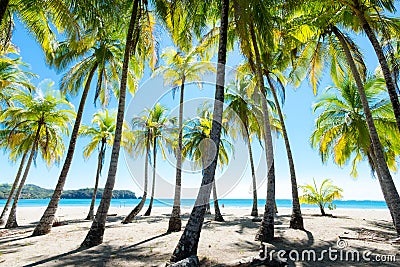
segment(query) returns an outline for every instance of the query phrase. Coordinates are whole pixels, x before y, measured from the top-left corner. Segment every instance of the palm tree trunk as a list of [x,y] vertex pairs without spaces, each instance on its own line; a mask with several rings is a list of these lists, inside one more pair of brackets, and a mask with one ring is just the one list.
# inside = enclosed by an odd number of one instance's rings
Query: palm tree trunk
[[266,99],[266,95],[263,76],[262,72],[260,55],[256,38],[253,25],[250,25],[250,31],[251,37],[256,59],[256,71],[257,79],[261,97],[263,113],[264,133],[264,139],[266,151],[267,169],[267,196],[264,213],[261,225],[259,230],[256,236],[256,241],[267,242],[272,240],[274,236],[274,227],[275,205],[275,177],[274,158],[272,138],[270,121],[269,120],[269,113]]
[[128,30],[126,39],[126,43],[121,77],[120,92],[118,108],[116,128],[110,163],[108,175],[105,187],[101,201],[94,220],[89,231],[86,236],[85,239],[81,245],[81,247],[92,247],[102,243],[107,215],[112,197],[112,192],[114,187],[119,156],[124,117],[126,92],[127,76],[129,67],[130,55],[134,50],[135,52],[138,38],[133,39],[133,33],[135,29],[136,21],[138,15],[138,10],[139,0],[135,0],[133,6]]
[[207,202],[206,205],[206,209],[205,214],[207,215],[211,215],[210,202]]
[[215,171],[217,164],[220,141],[221,128],[223,108],[224,98],[225,70],[227,46],[227,37],[229,9],[229,0],[222,0],[221,13],[221,19],[219,40],[218,57],[215,98],[214,106],[212,127],[210,135],[210,138],[216,146],[216,153],[213,158],[206,162],[211,162],[204,171],[202,182],[196,201],[183,233],[171,257],[170,262],[176,262],[193,255],[197,255],[197,250],[202,226],[206,209],[206,205],[209,201],[212,184],[214,180]]
[[290,223],[290,228],[297,229],[304,229],[303,219],[302,217],[299,199],[297,182],[293,158],[290,145],[288,136],[282,111],[278,99],[274,85],[271,80],[269,74],[267,73],[266,77],[271,90],[278,113],[282,129],[282,132],[286,149],[288,160],[291,179],[292,201],[292,211]]
[[391,73],[385,56],[382,48],[378,40],[365,17],[363,11],[357,10],[355,13],[359,19],[364,30],[374,49],[381,67],[384,77],[389,95],[392,105],[396,120],[397,125],[400,132],[400,108],[399,97],[397,93]]
[[9,0],[1,0],[0,3],[0,24],[1,24],[5,15],[7,8],[9,4]]
[[144,190],[143,195],[141,200],[138,204],[128,215],[122,222],[124,224],[131,223],[133,220],[142,209],[145,203],[147,197],[148,179],[148,162],[150,146],[149,142],[149,138],[145,138],[147,139],[146,142],[145,164],[144,183]]
[[319,205],[320,211],[322,216],[326,216],[326,214],[324,208],[320,203]]
[[50,232],[60,199],[67,177],[73,158],[81,122],[85,104],[90,87],[90,84],[94,75],[98,65],[96,63],[91,70],[88,76],[82,96],[80,102],[75,121],[71,136],[67,153],[64,164],[59,177],[57,184],[50,201],[47,207],[38,224],[33,231],[32,236],[44,235]]
[[[373,170],[375,170],[378,180],[380,184],[385,184],[383,183],[382,182],[382,176],[378,167],[377,167],[378,165],[377,160],[372,147],[371,147],[369,152],[369,157],[371,158],[373,166]],[[392,220],[394,221],[395,219],[394,215],[390,209],[389,209],[391,216]]]
[[30,155],[27,162],[24,173],[21,180],[16,193],[14,197],[13,204],[7,221],[5,227],[7,229],[15,228],[18,227],[17,221],[16,218],[16,210],[17,206],[22,190],[27,178],[36,149],[39,138],[40,131],[41,129],[41,125],[39,125],[35,135],[34,142],[31,149]]
[[97,193],[98,189],[99,180],[101,172],[103,165],[103,161],[105,154],[105,150],[106,140],[104,137],[101,142],[101,147],[99,153],[98,160],[98,164],[95,181],[95,185],[91,202],[89,212],[86,218],[86,220],[93,220],[94,214],[94,209],[96,198]]
[[344,36],[342,34],[339,29],[333,26],[332,31],[338,39],[346,55],[347,60],[353,74],[363,106],[373,148],[376,158],[377,167],[378,171],[381,175],[380,184],[386,203],[393,217],[393,221],[398,235],[400,235],[400,198],[386,163],[382,146],[380,142],[366,96],[363,84],[351,53]]
[[182,82],[180,96],[179,116],[178,121],[179,132],[178,139],[178,145],[176,153],[177,162],[176,171],[176,178],[174,198],[174,202],[172,211],[167,232],[177,232],[181,230],[181,226],[182,224],[180,214],[181,187],[182,165],[182,155],[183,123],[183,113],[184,93],[185,77],[183,77]]
[[157,151],[156,147],[157,143],[157,137],[154,137],[153,142],[153,161],[154,159],[153,166],[153,170],[152,187],[151,196],[149,206],[147,210],[144,215],[145,216],[150,216],[153,204],[154,198],[155,189],[156,175],[156,164],[157,160],[156,159]]
[[215,217],[214,219],[215,221],[224,222],[224,219],[220,211],[219,205],[218,202],[216,186],[215,180],[214,178],[213,187],[213,199],[214,203]]
[[25,152],[22,157],[18,171],[11,189],[9,194],[7,200],[0,217],[0,225],[2,225],[5,223],[4,220],[15,191],[19,183],[19,182],[23,169],[27,154],[27,152]]
[[251,216],[259,217],[258,216],[258,204],[257,189],[255,171],[254,162],[252,150],[251,146],[250,137],[248,130],[248,126],[246,125],[244,125],[246,133],[246,139],[249,155],[250,164],[251,168],[252,179],[253,197],[253,203],[252,207]]

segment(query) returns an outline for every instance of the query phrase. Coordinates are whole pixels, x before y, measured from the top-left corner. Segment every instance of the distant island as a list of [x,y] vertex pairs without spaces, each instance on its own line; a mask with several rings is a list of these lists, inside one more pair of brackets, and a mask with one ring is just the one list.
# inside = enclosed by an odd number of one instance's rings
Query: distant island
[[[30,184],[26,184],[22,190],[21,199],[42,199],[51,198],[53,191],[52,189],[48,189],[42,188],[36,185]],[[93,192],[93,188],[83,188],[85,189],[71,190],[65,190],[61,196],[61,198],[66,199],[91,199]],[[134,192],[127,190],[113,190],[113,198],[120,199],[137,199],[137,198]],[[7,198],[12,186],[11,184],[0,184],[0,199],[5,199]],[[96,198],[101,198],[104,189],[98,189],[96,196]]]

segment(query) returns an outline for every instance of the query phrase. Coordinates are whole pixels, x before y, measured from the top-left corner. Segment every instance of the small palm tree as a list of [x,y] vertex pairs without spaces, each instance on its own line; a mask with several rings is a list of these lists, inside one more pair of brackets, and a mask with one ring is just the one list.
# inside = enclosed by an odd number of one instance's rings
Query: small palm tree
[[257,137],[260,141],[262,138],[261,127],[262,114],[260,109],[254,100],[248,96],[247,91],[251,82],[250,77],[247,76],[237,80],[236,83],[229,85],[230,92],[225,94],[225,99],[228,106],[225,113],[226,119],[230,124],[235,125],[237,129],[231,127],[229,130],[235,139],[237,131],[244,139],[248,148],[252,179],[253,199],[253,204],[251,214],[251,216],[258,216],[257,200],[258,202],[257,193],[256,177],[253,159],[253,153],[251,145],[252,137],[253,136]]
[[341,199],[343,190],[337,186],[333,185],[331,180],[326,179],[322,182],[320,186],[317,186],[315,179],[313,177],[313,185],[298,186],[303,190],[303,194],[299,198],[301,203],[310,204],[314,204],[319,206],[322,216],[327,216],[324,209],[327,203],[330,210],[331,210],[337,207],[332,203],[334,200]]
[[133,118],[131,124],[131,129],[127,131],[128,138],[130,143],[132,147],[131,151],[135,153],[135,157],[137,157],[144,154],[145,158],[144,175],[144,183],[143,194],[141,200],[122,222],[124,224],[131,223],[135,217],[139,214],[143,207],[147,198],[148,182],[148,169],[150,154],[150,146],[152,138],[152,132],[150,126],[150,120],[149,113],[144,114],[144,115]]
[[[61,135],[66,134],[75,114],[70,103],[61,97],[54,96],[53,91],[49,90],[45,93],[34,94],[20,90],[15,92],[11,100],[16,103],[15,107],[9,107],[0,117],[5,127],[5,131],[8,131],[8,137],[10,145],[29,154],[24,173],[21,180],[17,191],[15,195],[12,208],[6,224],[6,228],[13,228],[18,226],[16,219],[16,210],[18,201],[29,172],[31,164],[34,159],[36,154],[40,154],[41,156],[49,166],[60,161],[64,148]],[[21,134],[28,137],[25,139],[21,139]]]
[[88,145],[84,149],[84,156],[87,160],[97,147],[99,151],[98,158],[98,163],[95,181],[95,185],[91,202],[89,212],[85,220],[93,220],[94,212],[94,207],[98,188],[99,180],[103,165],[104,161],[104,157],[106,152],[107,147],[111,147],[114,139],[115,125],[116,112],[112,112],[111,115],[108,110],[96,112],[93,116],[92,123],[93,126],[87,126],[83,125],[80,131],[80,135],[90,137],[91,139]]
[[151,196],[149,206],[144,216],[150,216],[153,204],[154,198],[156,178],[157,151],[159,149],[164,159],[165,157],[165,146],[172,148],[174,142],[169,138],[174,130],[173,126],[176,120],[175,118],[168,118],[166,112],[167,114],[168,109],[160,104],[158,103],[150,110],[146,110],[149,114],[149,127],[151,134],[151,144],[153,151],[153,170],[152,185]]
[[[210,112],[210,108],[203,106],[198,111],[199,116],[198,117],[186,122],[184,127],[183,144],[183,156],[192,159],[195,166],[201,166],[203,171],[211,163],[207,161],[207,154],[211,152],[207,150],[209,146],[207,143],[210,136],[213,120],[212,112]],[[227,131],[224,127],[221,128],[221,138],[219,147],[218,160],[221,168],[229,162],[229,154],[233,149],[232,144],[226,139]],[[213,183],[213,194],[215,213],[215,220],[218,221],[225,221],[224,220],[219,208],[215,180]]]

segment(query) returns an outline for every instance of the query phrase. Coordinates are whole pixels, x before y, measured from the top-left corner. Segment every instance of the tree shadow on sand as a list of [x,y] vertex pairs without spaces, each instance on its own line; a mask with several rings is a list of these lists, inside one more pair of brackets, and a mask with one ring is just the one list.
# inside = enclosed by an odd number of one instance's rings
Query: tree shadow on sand
[[170,258],[170,251],[166,251],[165,253],[153,252],[151,246],[150,248],[145,246],[141,247],[140,246],[157,239],[168,235],[168,233],[162,233],[164,234],[157,235],[129,246],[121,247],[112,246],[104,244],[88,249],[78,248],[74,250],[51,257],[34,262],[30,264],[24,265],[24,267],[29,267],[38,266],[44,264],[49,264],[55,266],[114,266],[121,262],[135,262],[136,266],[145,266],[150,262],[154,264],[155,262],[164,263]]

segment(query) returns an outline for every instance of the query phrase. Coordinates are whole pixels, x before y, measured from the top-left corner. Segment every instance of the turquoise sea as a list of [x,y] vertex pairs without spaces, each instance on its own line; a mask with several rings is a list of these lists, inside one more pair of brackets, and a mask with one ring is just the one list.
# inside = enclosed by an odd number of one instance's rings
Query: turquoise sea
[[[387,207],[385,201],[357,200],[339,200],[334,202],[337,208],[358,209],[386,209]],[[220,199],[219,202],[220,205],[224,204],[225,207],[252,207],[252,199]],[[47,206],[50,199],[22,199],[17,203],[21,207],[36,207]],[[61,199],[59,206],[89,206],[91,199]],[[111,206],[116,207],[134,207],[141,199],[112,199]],[[154,204],[155,207],[172,207],[173,199],[155,199]],[[278,208],[291,208],[291,200],[287,199],[277,199],[277,204]],[[192,207],[195,201],[194,199],[181,199],[181,205],[185,207]],[[258,203],[259,207],[263,207],[265,204],[265,200],[259,200]],[[317,206],[301,204],[303,208],[314,208]],[[0,206],[4,206],[6,200],[0,200]],[[98,205],[101,199],[97,199],[96,204]],[[148,203],[149,199],[145,202]]]

